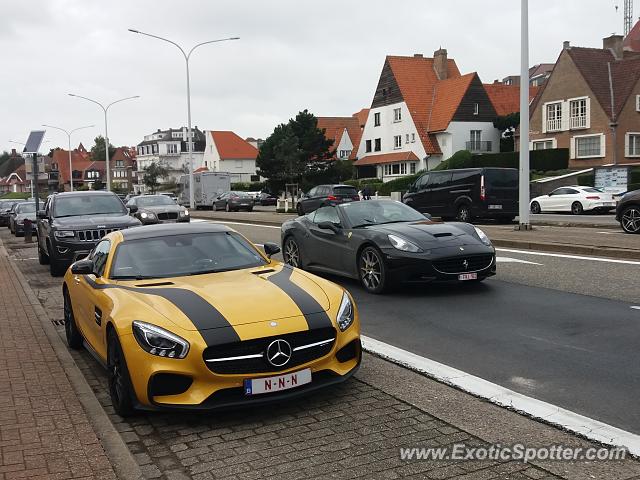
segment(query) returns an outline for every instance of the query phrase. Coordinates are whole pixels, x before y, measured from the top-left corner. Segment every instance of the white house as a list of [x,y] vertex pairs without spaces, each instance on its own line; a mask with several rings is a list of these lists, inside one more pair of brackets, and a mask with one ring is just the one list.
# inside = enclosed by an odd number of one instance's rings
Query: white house
[[460,150],[468,150],[474,153],[498,153],[500,146],[500,133],[492,124],[497,116],[496,111],[476,72],[462,76],[454,60],[447,58],[447,50],[441,49],[434,53],[434,58],[426,58],[419,54],[412,57],[388,56],[383,67],[367,120],[361,137],[356,164],[360,177],[376,177],[386,181],[425,169],[430,169]]
[[206,142],[201,164],[201,168],[216,172],[224,172],[231,173],[231,182],[246,182],[259,181],[260,179],[256,172],[256,159],[258,154],[258,150],[254,145],[243,139],[233,132],[229,131],[205,131]]
[[317,127],[324,132],[326,138],[334,141],[333,146],[331,148],[336,159],[344,160],[348,159],[355,160],[357,157],[358,149],[368,113],[368,109],[364,109],[348,117],[318,117]]

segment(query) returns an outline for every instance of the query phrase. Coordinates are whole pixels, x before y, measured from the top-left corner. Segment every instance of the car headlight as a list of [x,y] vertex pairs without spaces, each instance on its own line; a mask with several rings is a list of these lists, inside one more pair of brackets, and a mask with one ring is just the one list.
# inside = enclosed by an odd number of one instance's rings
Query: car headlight
[[56,231],[54,232],[54,236],[57,238],[71,238],[75,236],[75,235],[74,231],[67,231],[61,230],[63,231]]
[[155,214],[150,212],[143,212],[140,214],[141,218],[146,219],[153,219],[155,218]]
[[422,249],[413,243],[397,235],[390,234],[387,236],[393,247],[399,250],[408,252],[417,253],[422,252]]
[[480,229],[474,226],[476,233],[482,242],[483,243],[488,246],[491,246],[491,242],[487,235]]
[[345,291],[343,296],[337,316],[337,323],[339,327],[340,331],[344,331],[351,326],[354,320],[355,315],[353,305],[349,296]]
[[156,326],[140,321],[134,321],[132,325],[133,333],[139,345],[148,353],[162,357],[183,359],[187,354],[190,346],[188,342],[180,337],[168,331]]
[[189,215],[189,211],[187,210],[182,211],[180,212],[180,216],[187,216]]

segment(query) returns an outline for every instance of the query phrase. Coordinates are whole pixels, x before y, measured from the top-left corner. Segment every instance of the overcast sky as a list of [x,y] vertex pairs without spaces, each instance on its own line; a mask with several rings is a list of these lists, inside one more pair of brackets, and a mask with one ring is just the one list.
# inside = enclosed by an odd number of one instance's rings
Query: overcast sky
[[[192,124],[202,129],[233,130],[241,136],[266,137],[275,127],[305,108],[320,116],[344,116],[370,105],[385,55],[431,54],[442,45],[464,73],[477,71],[485,83],[519,72],[519,1],[476,0],[325,0],[321,2],[302,0],[107,0],[2,0],[0,20],[0,150],[13,148],[9,140],[25,142],[29,131],[45,123],[70,129],[94,123],[96,127],[74,134],[72,144],[82,141],[89,149],[96,135],[105,133],[102,111],[95,105],[66,95],[70,92],[107,102],[138,94],[142,98],[116,105],[109,112],[109,137],[114,145],[135,145],[156,129],[186,125],[186,86],[184,61],[179,51],[169,44],[128,32],[129,27],[169,38],[188,47],[203,41],[232,36],[242,37],[239,41],[203,46],[194,53],[191,60]],[[623,29],[622,12],[614,9],[622,0],[541,0],[531,3],[531,64],[555,61],[565,39],[574,45],[601,47],[601,38]],[[66,135],[49,129],[42,150],[67,144]]]

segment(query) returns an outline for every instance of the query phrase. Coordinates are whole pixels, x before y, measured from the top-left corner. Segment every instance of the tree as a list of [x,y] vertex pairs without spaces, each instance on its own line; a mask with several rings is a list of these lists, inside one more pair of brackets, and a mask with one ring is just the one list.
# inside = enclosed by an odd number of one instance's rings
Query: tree
[[502,132],[500,143],[500,152],[511,152],[515,151],[515,133],[520,124],[520,112],[515,113],[512,113],[505,116],[501,116],[494,120],[494,127]]
[[[97,161],[105,161],[105,139],[100,135],[94,139],[94,145],[91,149],[91,156],[92,160]],[[109,159],[111,159],[115,153],[116,149],[110,142],[109,144]]]
[[144,174],[143,181],[144,185],[152,192],[150,193],[155,193],[160,184],[159,180],[168,176],[168,172],[167,168],[162,165],[155,162],[152,162],[151,164],[143,169]]
[[102,181],[101,179],[98,179],[94,181],[92,185],[92,189],[97,191],[100,190],[104,189],[105,185]]

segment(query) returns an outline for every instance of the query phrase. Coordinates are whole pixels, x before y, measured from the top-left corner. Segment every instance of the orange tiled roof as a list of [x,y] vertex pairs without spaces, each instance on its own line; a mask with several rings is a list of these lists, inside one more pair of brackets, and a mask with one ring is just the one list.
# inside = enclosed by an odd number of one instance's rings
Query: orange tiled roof
[[640,20],[634,26],[629,33],[625,38],[623,44],[624,49],[628,51],[640,52]]
[[[69,165],[69,154],[67,150],[57,149],[53,151],[52,163],[57,163],[61,183],[68,183],[70,178]],[[93,163],[89,157],[84,153],[73,149],[72,154],[72,165],[74,170],[83,171],[85,170]]]
[[318,122],[317,127],[321,130],[323,130],[326,138],[328,139],[335,140],[331,148],[336,151],[344,134],[345,129],[346,130],[353,145],[353,149],[350,158],[353,159],[356,157],[358,147],[362,133],[358,118],[355,116],[350,117],[317,117]]
[[430,117],[427,122],[427,131],[432,132],[443,131],[447,129],[453,117],[458,109],[463,98],[470,86],[472,81],[476,78],[477,73],[471,73],[461,76],[447,79],[436,83],[434,94],[432,95],[433,105]]
[[407,152],[398,152],[383,154],[373,155],[369,155],[359,159],[353,164],[357,166],[375,165],[399,162],[404,161],[420,161],[413,151],[409,151]]
[[364,108],[357,112],[352,115],[352,116],[357,118],[358,122],[360,128],[363,129],[367,121],[370,110],[369,108]]
[[[520,85],[506,85],[499,83],[495,83],[493,84],[485,84],[484,87],[496,111],[497,115],[504,116],[521,111],[520,110]],[[535,97],[541,87],[530,87],[529,101],[531,102]]]
[[220,156],[221,160],[234,159],[257,159],[258,151],[254,146],[247,142],[232,131],[211,131],[212,138]]

